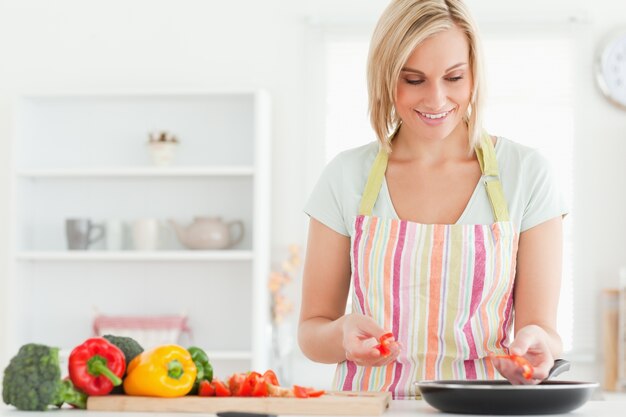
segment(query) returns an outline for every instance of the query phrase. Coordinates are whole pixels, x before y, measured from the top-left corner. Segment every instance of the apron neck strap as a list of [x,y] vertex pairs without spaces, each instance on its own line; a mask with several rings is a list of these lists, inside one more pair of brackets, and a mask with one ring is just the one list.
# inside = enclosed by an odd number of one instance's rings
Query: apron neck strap
[[371,216],[373,209],[383,182],[388,161],[388,154],[385,150],[381,148],[378,153],[371,168],[365,188],[364,192],[362,196],[359,208],[359,214],[362,215]]
[[502,222],[509,221],[509,215],[508,208],[499,176],[499,170],[494,146],[490,136],[484,131],[480,143],[475,149],[482,173],[487,194],[494,216],[495,222]]
[[499,171],[494,147],[491,138],[487,133],[483,133],[481,140],[479,145],[475,147],[475,150],[480,167],[483,175],[499,177]]
[[[494,147],[490,137],[487,133],[484,133],[481,139],[481,143],[475,149],[483,177],[488,177],[484,181],[489,201],[493,211],[496,222],[509,221],[509,216],[508,209],[501,184],[499,178],[499,171]],[[386,151],[381,148],[378,153],[371,168],[361,200],[359,208],[359,215],[371,216],[383,182],[388,161],[388,155]]]

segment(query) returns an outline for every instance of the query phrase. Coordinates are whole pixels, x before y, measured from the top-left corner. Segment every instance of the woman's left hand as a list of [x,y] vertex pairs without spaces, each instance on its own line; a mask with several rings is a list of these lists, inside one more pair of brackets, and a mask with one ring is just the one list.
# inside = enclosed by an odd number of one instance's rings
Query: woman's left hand
[[548,374],[554,363],[554,359],[549,346],[549,336],[540,326],[534,325],[528,325],[518,331],[514,339],[509,348],[509,354],[519,356],[525,358],[533,368],[533,373],[529,380],[523,376],[523,370],[521,366],[513,360],[499,357],[493,357],[491,358],[495,366],[499,373],[513,384],[537,384],[547,378]]

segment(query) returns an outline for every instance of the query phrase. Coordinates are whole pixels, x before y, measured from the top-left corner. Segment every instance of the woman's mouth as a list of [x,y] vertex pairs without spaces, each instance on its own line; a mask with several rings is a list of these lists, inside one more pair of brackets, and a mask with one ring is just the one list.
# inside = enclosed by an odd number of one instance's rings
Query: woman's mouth
[[413,109],[418,115],[422,121],[431,126],[436,126],[444,123],[450,114],[453,113],[454,109],[437,113],[427,113],[418,111],[418,110]]

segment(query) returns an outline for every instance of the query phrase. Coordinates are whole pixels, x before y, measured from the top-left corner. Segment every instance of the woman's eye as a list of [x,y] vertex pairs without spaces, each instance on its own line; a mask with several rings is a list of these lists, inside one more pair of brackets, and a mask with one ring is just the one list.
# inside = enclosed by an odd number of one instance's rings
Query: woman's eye
[[418,85],[423,83],[424,81],[420,79],[416,80],[414,79],[405,79],[405,81],[409,84],[414,85]]
[[455,77],[451,77],[447,78],[447,80],[452,82],[456,82],[464,78],[461,76],[457,76]]

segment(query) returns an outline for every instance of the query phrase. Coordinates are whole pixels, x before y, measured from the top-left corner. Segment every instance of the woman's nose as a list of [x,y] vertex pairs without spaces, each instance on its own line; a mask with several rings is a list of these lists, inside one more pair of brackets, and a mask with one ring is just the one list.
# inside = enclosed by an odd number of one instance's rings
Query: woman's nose
[[446,103],[447,99],[447,95],[444,86],[439,83],[430,83],[426,96],[424,100],[426,106],[431,110],[435,111],[442,110]]

